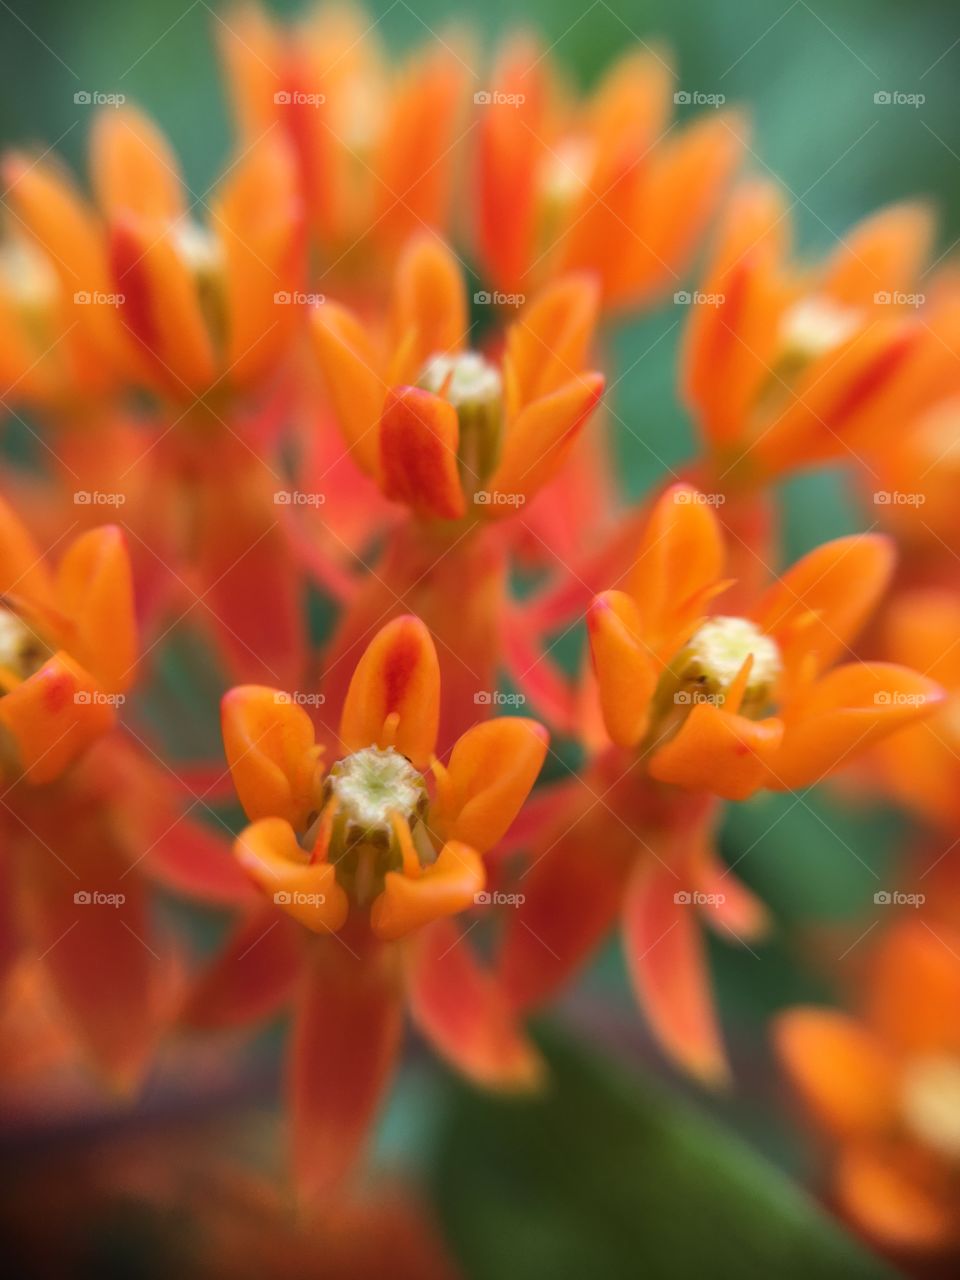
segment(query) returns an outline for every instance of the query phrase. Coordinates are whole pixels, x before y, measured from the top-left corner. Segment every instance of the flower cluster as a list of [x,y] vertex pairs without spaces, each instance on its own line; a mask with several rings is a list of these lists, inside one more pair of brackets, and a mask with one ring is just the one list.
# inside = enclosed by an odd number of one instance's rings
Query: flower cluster
[[[0,400],[39,445],[30,467],[5,454],[0,522],[0,735],[3,957],[11,1008],[27,973],[63,1017],[57,1051],[134,1097],[161,1050],[189,1031],[227,1054],[227,1029],[254,1028],[287,1009],[292,1182],[302,1204],[335,1203],[356,1174],[401,1053],[404,1016],[451,1067],[484,1089],[536,1091],[549,1073],[525,1020],[573,980],[619,923],[636,1001],[662,1053],[708,1088],[735,1082],[714,1000],[701,923],[746,946],[775,930],[773,914],[727,863],[719,832],[727,807],[824,784],[865,803],[893,799],[911,821],[904,876],[932,887],[917,920],[890,910],[850,1013],[809,1007],[781,1011],[771,1032],[786,1072],[817,1117],[842,1211],[884,1244],[933,1251],[956,1247],[960,1191],[960,976],[950,938],[959,926],[960,532],[954,496],[960,391],[960,289],[949,264],[931,270],[931,213],[908,204],[866,218],[824,262],[800,262],[788,239],[786,202],[773,183],[740,176],[747,125],[726,109],[669,129],[673,73],[656,51],[627,52],[587,98],[576,96],[529,38],[507,42],[474,85],[456,43],[436,40],[394,63],[353,10],[322,10],[289,27],[249,6],[218,27],[236,127],[236,155],[208,196],[191,193],[161,129],[130,104],[95,116],[83,185],[45,153],[4,157],[8,210],[0,245]],[[609,443],[612,334],[622,315],[654,306],[692,279],[676,384],[695,426],[695,453],[633,506]],[[815,545],[785,568],[780,482],[829,463],[844,469],[864,530]],[[232,915],[227,939],[203,957],[156,902],[159,894]],[[29,1059],[34,1030],[20,1018],[15,1049]],[[582,640],[582,661],[555,657],[567,636]],[[208,743],[219,703],[223,753]],[[185,665],[190,695],[170,710]]]

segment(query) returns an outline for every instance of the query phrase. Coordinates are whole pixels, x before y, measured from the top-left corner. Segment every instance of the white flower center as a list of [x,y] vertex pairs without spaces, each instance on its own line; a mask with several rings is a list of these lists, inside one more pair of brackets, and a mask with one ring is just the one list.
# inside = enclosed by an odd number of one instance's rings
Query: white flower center
[[392,748],[383,749],[368,747],[343,759],[333,766],[329,779],[331,788],[340,803],[340,812],[347,822],[365,832],[390,831],[390,814],[397,813],[410,820],[415,815],[426,794],[423,777],[407,759]]
[[40,667],[50,651],[44,641],[13,611],[0,606],[0,666],[13,673],[20,679],[26,679]]
[[436,394],[441,395],[456,408],[499,403],[502,393],[502,382],[499,370],[476,352],[466,352],[455,355],[434,355],[425,364],[418,380],[419,386]]
[[682,678],[704,680],[719,690],[727,690],[750,655],[753,661],[747,683],[746,696],[769,691],[781,672],[781,659],[776,640],[763,633],[751,620],[730,616],[717,616],[704,623],[692,637],[683,651]]
[[786,312],[781,321],[781,343],[787,355],[811,359],[827,353],[852,337],[862,325],[862,313],[857,309],[843,305],[826,296],[812,295],[798,301]]
[[906,1124],[916,1138],[949,1159],[960,1160],[960,1059],[944,1056],[930,1056],[917,1059],[908,1066],[901,1092],[901,1110]]

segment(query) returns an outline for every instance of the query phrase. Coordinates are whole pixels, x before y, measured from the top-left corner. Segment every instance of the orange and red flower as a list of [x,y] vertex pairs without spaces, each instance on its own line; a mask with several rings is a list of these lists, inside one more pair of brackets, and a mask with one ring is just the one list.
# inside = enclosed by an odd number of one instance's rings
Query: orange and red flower
[[391,1073],[398,1049],[404,998],[418,1027],[448,1060],[482,1085],[529,1088],[539,1076],[538,1059],[451,918],[485,900],[483,854],[501,839],[533,787],[547,748],[546,732],[532,720],[504,717],[477,726],[458,740],[445,766],[433,755],[440,708],[439,664],[429,633],[418,619],[405,615],[377,633],[356,667],[341,714],[335,759],[329,765],[305,709],[289,696],[264,687],[239,687],[226,694],[223,706],[224,743],[235,785],[251,824],[236,840],[236,859],[269,899],[269,908],[245,920],[225,954],[196,991],[188,1016],[193,1022],[220,1024],[262,1016],[296,992],[297,1010],[290,1083],[295,1171],[303,1195],[315,1196],[341,1177],[352,1164]]

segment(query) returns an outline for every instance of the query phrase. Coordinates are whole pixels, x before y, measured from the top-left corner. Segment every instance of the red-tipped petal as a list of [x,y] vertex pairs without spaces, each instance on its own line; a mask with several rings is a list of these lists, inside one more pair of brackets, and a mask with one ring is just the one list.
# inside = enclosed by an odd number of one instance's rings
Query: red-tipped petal
[[459,424],[456,410],[450,403],[420,388],[405,386],[392,390],[387,396],[380,422],[380,465],[383,491],[388,498],[404,503],[420,516],[456,520],[466,513],[466,503],[459,477],[458,462]]

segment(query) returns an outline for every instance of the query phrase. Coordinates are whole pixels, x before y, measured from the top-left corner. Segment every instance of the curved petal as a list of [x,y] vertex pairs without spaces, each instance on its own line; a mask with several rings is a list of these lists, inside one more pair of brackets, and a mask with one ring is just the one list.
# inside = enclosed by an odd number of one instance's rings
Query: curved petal
[[849,645],[874,609],[887,587],[894,568],[895,553],[892,541],[883,535],[859,534],[828,541],[799,560],[770,587],[752,612],[756,622],[778,642],[788,682],[802,664],[805,671],[820,672],[830,665]]
[[385,941],[395,940],[442,917],[457,914],[472,906],[483,889],[486,877],[482,861],[475,851],[461,842],[453,840],[444,845],[435,862],[415,877],[396,872],[387,872],[383,891],[372,904],[370,916],[371,929],[377,937]]
[[892,294],[909,292],[914,288],[932,247],[936,230],[934,212],[925,204],[918,201],[893,204],[867,217],[847,232],[824,271],[820,289],[841,304],[848,306],[874,306],[878,290]]
[[640,612],[634,600],[624,592],[608,591],[594,598],[587,615],[590,649],[605,726],[614,743],[623,747],[635,746],[643,738],[649,723],[651,701],[660,673],[644,641]]
[[163,133],[145,114],[130,105],[116,109],[103,109],[97,113],[91,133],[90,171],[99,205],[108,217],[124,212],[131,212],[159,223],[172,222],[185,213],[185,204],[177,157]]
[[906,919],[890,926],[879,944],[874,957],[867,1005],[870,1024],[880,1036],[907,1055],[960,1057],[960,941],[956,931],[939,920],[932,929],[923,919]]
[[87,747],[116,723],[115,702],[102,692],[96,680],[63,651],[55,654],[35,673],[0,699],[0,721],[14,738],[20,763],[28,780],[37,784],[48,782],[55,778]]
[[348,446],[358,465],[369,475],[376,476],[379,470],[379,441],[378,426],[387,389],[378,370],[377,356],[363,326],[346,308],[329,302],[313,311],[310,320],[310,330],[314,347],[333,405],[336,418]]
[[956,1214],[952,1188],[948,1182],[931,1189],[928,1179],[914,1178],[903,1164],[898,1149],[880,1146],[854,1145],[841,1152],[835,1175],[837,1196],[847,1213],[871,1237],[894,1249],[938,1251],[956,1243]]
[[810,785],[847,762],[882,737],[933,713],[946,696],[940,687],[908,668],[882,663],[853,663],[834,668],[804,692],[783,712],[784,732],[782,741],[769,762],[770,776],[765,785],[775,789],[790,789]]
[[265,686],[236,686],[224,696],[221,706],[221,720],[225,753],[239,800],[251,821],[274,816],[283,818],[297,830],[302,830],[310,813],[318,806],[314,783],[319,769],[314,727],[304,708],[279,691]]
[[462,348],[469,332],[465,284],[460,264],[450,248],[436,236],[420,235],[413,239],[400,256],[395,274],[391,321],[395,346],[409,349],[410,368],[397,372],[397,376],[416,380],[422,366],[431,356],[458,351]]
[[294,1172],[301,1202],[317,1202],[343,1179],[355,1162],[370,1131],[393,1070],[400,1044],[402,1013],[399,978],[392,949],[377,947],[355,955],[334,938],[318,940],[309,956],[298,999],[292,1043],[288,1091]]
[[383,492],[389,499],[407,504],[419,517],[459,520],[466,513],[466,501],[461,485],[458,466],[459,424],[457,412],[453,405],[428,391],[410,386],[402,386],[388,392],[379,425],[380,471]]
[[498,843],[519,812],[537,779],[546,754],[549,738],[546,729],[535,721],[518,717],[499,717],[471,728],[456,742],[444,774],[444,784],[431,811],[431,823],[445,838],[460,841],[483,853]]
[[144,873],[156,882],[177,894],[209,905],[235,907],[249,904],[257,897],[257,892],[236,862],[229,841],[185,814],[178,816],[164,806],[143,817],[142,839],[146,842],[137,849],[135,856],[142,856]]
[[761,939],[769,932],[771,922],[769,913],[764,903],[738,879],[731,868],[722,862],[708,834],[692,864],[694,881],[698,891],[714,900],[710,910],[704,917],[721,935],[739,942],[749,942]]
[[46,611],[54,606],[54,594],[51,576],[33,538],[9,504],[0,497],[0,596],[13,596],[24,601],[30,606]]
[[647,642],[663,660],[668,660],[687,639],[704,612],[709,601],[724,584],[721,580],[725,557],[721,527],[714,508],[689,484],[677,484],[669,487],[656,501],[628,581],[628,591],[637,604]]
[[84,533],[72,543],[59,565],[56,582],[57,603],[65,618],[70,620],[70,651],[80,664],[95,674],[105,690],[115,692],[124,691],[134,680],[138,643],[131,568],[126,538],[122,530],[115,526],[107,526]]
[[511,417],[538,399],[556,393],[582,371],[597,320],[599,305],[599,291],[596,281],[589,275],[572,274],[562,278],[538,295],[508,331],[504,369],[511,396]]
[[257,1023],[272,1016],[291,999],[304,962],[303,939],[295,922],[278,913],[272,904],[260,905],[241,920],[211,963],[198,977],[188,994],[181,1012],[181,1021],[188,1026],[209,1030]]
[[470,1080],[484,1088],[529,1089],[541,1082],[544,1068],[538,1053],[523,1033],[517,1017],[490,974],[482,970],[457,923],[444,919],[427,926],[410,943],[407,950],[407,983],[411,1016],[423,1034],[447,1061]]
[[426,767],[435,746],[439,716],[440,676],[436,649],[425,625],[413,615],[403,615],[384,626],[371,641],[356,667],[343,706],[339,735],[347,751],[354,752],[369,746],[393,747],[420,768]]
[[249,826],[235,840],[235,855],[244,869],[275,905],[315,933],[334,933],[343,926],[350,908],[346,894],[337,882],[335,868],[329,861],[311,862],[308,853],[300,847],[291,825],[279,818],[266,818]]
[[691,790],[704,790],[731,800],[745,800],[762,786],[769,785],[769,772],[779,758],[777,753],[784,735],[783,722],[776,718],[755,721],[712,704],[698,703],[691,710],[674,737],[653,752],[648,766],[650,774],[656,779]]
[[774,1024],[774,1042],[779,1057],[792,1083],[820,1123],[837,1135],[880,1134],[897,1119],[897,1077],[896,1061],[887,1047],[865,1026],[846,1014],[837,1010],[798,1006],[781,1013]]
[[701,935],[698,913],[690,902],[688,893],[678,893],[679,878],[673,871],[655,858],[645,858],[638,866],[629,884],[623,910],[624,942],[627,961],[637,997],[655,1035],[665,1052],[682,1068],[706,1084],[714,1086],[727,1082],[729,1071],[712,1001],[710,976]]
[[500,458],[487,484],[492,498],[484,510],[489,515],[510,514],[520,502],[524,502],[546,484],[560,469],[579,431],[595,408],[603,392],[604,379],[601,373],[589,372],[577,377],[524,407],[508,426]]

